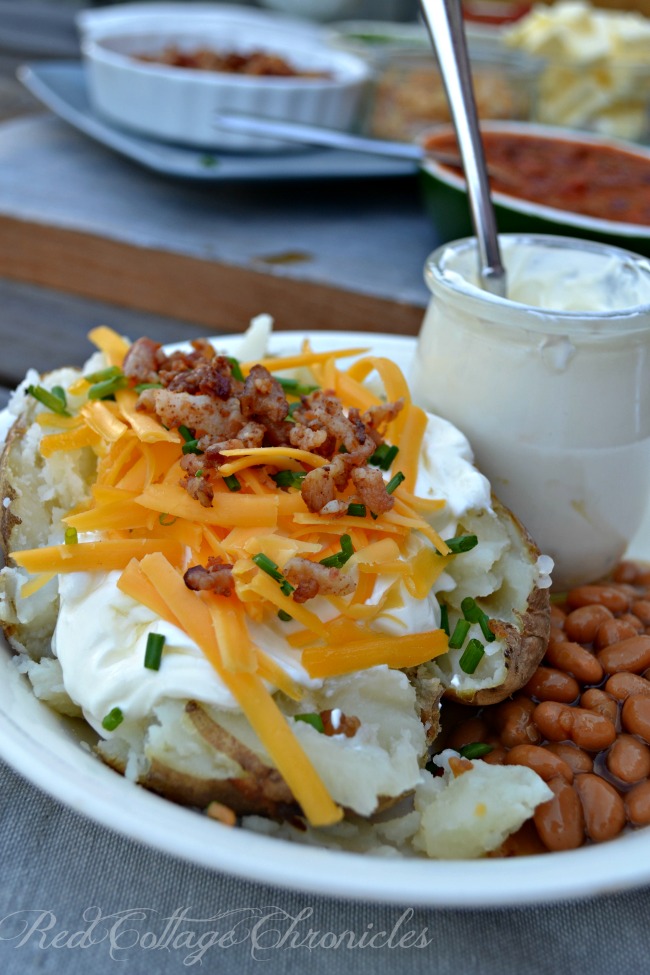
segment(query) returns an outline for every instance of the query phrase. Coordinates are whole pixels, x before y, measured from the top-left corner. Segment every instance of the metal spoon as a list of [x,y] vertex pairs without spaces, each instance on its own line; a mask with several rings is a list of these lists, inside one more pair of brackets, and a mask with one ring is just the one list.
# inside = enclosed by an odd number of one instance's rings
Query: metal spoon
[[495,217],[489,187],[486,163],[480,135],[462,14],[461,0],[420,0],[420,5],[433,47],[437,54],[441,75],[447,96],[463,163],[473,223],[477,240],[479,260],[479,280],[484,290],[501,297],[506,297],[506,273],[501,258]]

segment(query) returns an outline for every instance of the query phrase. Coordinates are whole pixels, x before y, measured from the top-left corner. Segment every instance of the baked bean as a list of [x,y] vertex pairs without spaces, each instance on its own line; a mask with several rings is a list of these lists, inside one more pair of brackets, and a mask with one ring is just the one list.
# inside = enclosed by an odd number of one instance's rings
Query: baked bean
[[607,647],[598,653],[598,660],[607,674],[617,673],[623,671],[634,673],[639,673],[650,666],[650,635],[638,635],[620,641]]
[[574,786],[583,808],[585,827],[587,834],[592,841],[599,842],[610,840],[620,833],[626,822],[626,814],[624,802],[614,787],[608,782],[597,775],[586,773],[576,778]]
[[650,743],[650,697],[643,694],[632,694],[625,701],[621,713],[621,722],[626,731],[643,739],[645,742]]
[[562,777],[558,776],[547,783],[554,794],[553,798],[538,806],[533,817],[539,836],[550,851],[568,850],[578,848],[584,841],[584,816],[582,804],[573,786],[568,784]]
[[630,604],[630,597],[623,592],[617,587],[605,584],[594,584],[576,587],[568,592],[567,599],[567,604],[570,609],[592,604],[604,605],[614,613],[626,612]]
[[635,783],[650,776],[650,749],[635,737],[627,734],[621,734],[611,746],[606,758],[606,764],[609,771],[621,781],[630,784]]
[[592,643],[599,627],[605,621],[613,619],[613,612],[604,605],[592,604],[579,607],[568,614],[565,621],[564,630],[569,640],[581,643]]
[[604,715],[591,711],[573,707],[573,722],[570,737],[578,746],[588,751],[599,751],[610,746],[616,738],[616,728],[614,723]]
[[613,580],[618,583],[623,583],[634,584],[639,576],[639,569],[636,563],[628,560],[623,560],[617,565],[612,574]]
[[643,694],[650,695],[650,681],[639,675],[629,673],[621,672],[612,675],[607,681],[604,686],[604,690],[615,698],[620,701],[625,701],[631,694]]
[[640,826],[650,825],[650,780],[647,780],[634,786],[625,796],[625,805],[628,819],[633,825]]
[[535,710],[534,721],[543,736],[552,741],[572,740],[576,744],[587,751],[597,751],[610,746],[616,737],[616,728],[612,721],[603,715],[580,708],[574,708],[553,702],[541,702]]
[[594,712],[604,715],[611,721],[615,723],[618,716],[618,702],[611,695],[600,689],[596,688],[589,688],[581,694],[580,703],[581,707]]
[[562,758],[539,746],[523,744],[515,747],[508,752],[505,761],[505,765],[522,765],[531,769],[547,782],[554,778],[559,776],[569,783],[573,781],[574,775],[573,770]]
[[528,698],[521,696],[503,702],[496,707],[494,715],[502,744],[507,748],[511,748],[519,744],[537,744],[541,740],[539,732],[533,720],[533,714],[535,710],[535,704]]
[[549,742],[541,746],[546,750],[550,751],[559,757],[571,767],[574,773],[591,772],[593,769],[593,759],[589,754],[572,743],[566,742]]
[[551,741],[562,741],[570,738],[570,732],[573,724],[572,709],[566,704],[548,701],[537,705],[533,717],[534,722],[543,737]]
[[650,587],[650,570],[640,568],[635,581],[635,585],[639,587]]
[[595,655],[578,643],[566,641],[562,642],[556,641],[548,646],[545,659],[552,666],[567,672],[585,684],[597,684],[603,679],[603,667]]
[[556,668],[539,666],[524,689],[524,693],[541,701],[550,700],[565,703],[571,703],[579,697],[580,687],[575,678]]
[[507,749],[500,745],[494,745],[492,751],[484,756],[483,756],[482,760],[487,763],[493,765],[500,765],[504,764],[507,753]]
[[630,608],[631,613],[640,620],[643,625],[646,626],[650,625],[650,600],[644,599],[633,602]]
[[622,622],[629,623],[636,633],[643,633],[645,630],[644,624],[632,613],[626,613],[621,615],[617,618]]
[[594,641],[594,646],[599,650],[625,639],[636,635],[640,632],[639,628],[623,618],[611,618],[600,625],[596,633]]
[[466,745],[475,742],[484,742],[488,734],[488,726],[480,717],[473,717],[464,721],[453,729],[446,746],[457,750]]

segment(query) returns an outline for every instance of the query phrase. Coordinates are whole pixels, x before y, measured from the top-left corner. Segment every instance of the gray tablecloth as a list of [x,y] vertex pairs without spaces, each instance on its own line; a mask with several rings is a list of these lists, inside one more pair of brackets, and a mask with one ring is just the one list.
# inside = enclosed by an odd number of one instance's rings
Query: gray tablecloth
[[[340,901],[256,884],[194,866],[135,843],[85,819],[34,788],[8,767],[0,765],[2,881],[0,888],[0,969],[4,975],[90,975],[124,971],[165,975],[191,969],[212,974],[258,972],[319,975],[323,973],[463,975],[641,975],[650,970],[650,888],[590,900],[505,910],[438,910]],[[364,946],[378,930],[388,934]]]

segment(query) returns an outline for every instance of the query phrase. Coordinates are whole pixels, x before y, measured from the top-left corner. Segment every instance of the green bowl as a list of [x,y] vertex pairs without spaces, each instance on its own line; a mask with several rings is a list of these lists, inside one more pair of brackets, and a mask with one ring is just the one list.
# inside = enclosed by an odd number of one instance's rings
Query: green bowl
[[[562,210],[499,192],[493,192],[493,200],[498,230],[503,233],[539,233],[578,237],[605,242],[650,257],[650,226],[600,219],[566,210]],[[425,206],[441,237],[441,242],[459,239],[474,234],[464,178],[449,168],[430,158],[422,163],[420,179]],[[617,149],[639,157],[647,163],[650,183],[650,149],[639,145],[595,136],[584,132],[524,122],[485,121],[481,123],[482,130],[518,134]],[[421,141],[431,136],[450,132],[450,126],[438,126],[420,135]]]

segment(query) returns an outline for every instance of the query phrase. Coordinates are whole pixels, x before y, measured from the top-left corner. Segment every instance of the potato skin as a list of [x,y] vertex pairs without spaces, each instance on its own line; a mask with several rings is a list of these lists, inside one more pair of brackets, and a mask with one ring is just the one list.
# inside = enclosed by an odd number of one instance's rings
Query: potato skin
[[[490,626],[496,637],[505,641],[506,645],[505,651],[507,674],[505,681],[497,687],[480,689],[474,693],[458,693],[452,688],[446,689],[445,696],[465,705],[480,706],[496,704],[520,690],[528,681],[544,657],[550,636],[550,589],[535,586],[528,595],[526,605],[521,607],[513,607],[511,619],[490,619]],[[521,560],[534,564],[540,555],[540,551],[526,529],[511,511],[493,495],[493,508],[512,541],[517,544]]]

